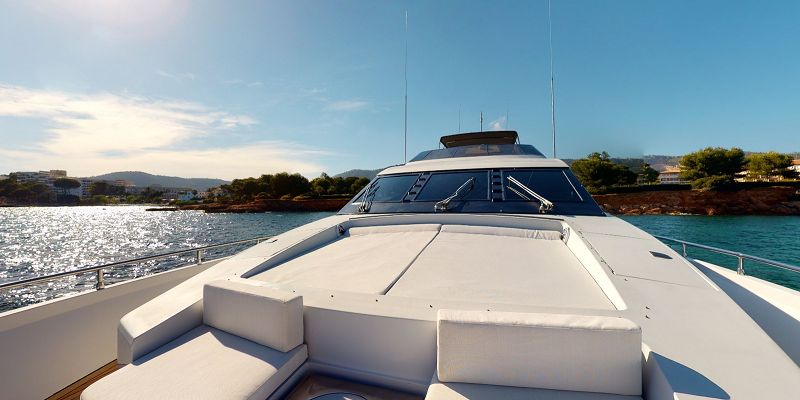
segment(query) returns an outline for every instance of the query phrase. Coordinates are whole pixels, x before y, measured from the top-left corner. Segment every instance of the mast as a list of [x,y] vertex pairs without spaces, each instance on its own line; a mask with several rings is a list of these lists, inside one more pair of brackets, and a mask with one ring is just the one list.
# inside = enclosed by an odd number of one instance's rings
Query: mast
[[551,109],[552,129],[553,151],[553,158],[556,158],[556,132],[555,123],[554,100],[554,84],[553,61],[552,32],[551,0],[548,0],[548,10],[549,32],[550,56],[551,87]]

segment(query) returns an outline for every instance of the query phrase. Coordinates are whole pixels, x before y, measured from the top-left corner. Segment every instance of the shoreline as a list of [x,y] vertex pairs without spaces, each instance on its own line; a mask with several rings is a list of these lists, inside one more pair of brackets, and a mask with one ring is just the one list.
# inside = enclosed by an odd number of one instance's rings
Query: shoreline
[[745,189],[733,192],[719,191],[698,191],[694,190],[680,191],[668,191],[594,195],[592,196],[605,212],[616,215],[771,215],[779,216],[783,215],[800,216],[800,199],[796,188],[776,186],[767,188]]
[[[604,212],[616,215],[787,215],[800,216],[800,192],[794,187],[775,186],[763,188],[745,189],[737,191],[698,191],[694,190],[662,191],[610,194],[601,194],[592,196]],[[349,202],[349,198],[331,199],[285,200],[258,200],[246,202],[223,203],[211,203],[179,206],[160,204],[114,204],[70,205],[48,204],[44,205],[0,204],[0,207],[85,207],[91,206],[114,207],[139,206],[149,207],[146,211],[167,211],[196,210],[208,213],[251,213],[274,212],[337,212]]]

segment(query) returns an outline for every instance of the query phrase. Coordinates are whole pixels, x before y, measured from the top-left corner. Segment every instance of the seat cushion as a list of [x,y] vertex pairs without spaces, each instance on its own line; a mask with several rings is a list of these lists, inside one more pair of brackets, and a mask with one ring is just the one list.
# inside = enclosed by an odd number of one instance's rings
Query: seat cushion
[[81,396],[82,400],[120,399],[265,399],[299,367],[307,357],[307,346],[303,344],[286,353],[281,352],[205,325],[201,325],[169,343],[111,374],[88,387]]
[[208,282],[203,288],[203,323],[207,325],[283,352],[287,352],[303,343],[303,301],[301,296],[291,293],[260,286],[256,283],[249,283],[245,280],[239,281],[219,281]]
[[437,359],[438,379],[443,382],[454,382],[629,395],[641,395],[642,380],[641,328],[630,320],[612,317],[546,314],[440,310],[438,316],[437,339]]
[[437,380],[435,373],[426,395],[425,400],[493,400],[497,399],[510,400],[642,400],[642,396],[629,396],[613,394],[567,391],[490,385],[463,383],[443,383]]

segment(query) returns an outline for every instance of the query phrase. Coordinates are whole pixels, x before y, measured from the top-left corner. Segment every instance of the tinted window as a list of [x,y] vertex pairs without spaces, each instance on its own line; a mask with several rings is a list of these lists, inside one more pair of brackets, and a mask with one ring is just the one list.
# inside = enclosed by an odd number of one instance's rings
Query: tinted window
[[[509,181],[506,177],[511,176],[524,185],[546,199],[554,203],[575,201],[580,202],[582,200],[566,176],[562,171],[508,171],[504,173],[503,184],[505,188],[505,200],[527,200],[520,196],[520,194],[530,199],[534,198],[524,190]],[[509,185],[513,190],[509,191]],[[515,189],[519,194],[514,191]]]
[[[405,175],[403,176],[395,176],[380,178],[375,182],[371,189],[375,191],[375,195],[372,199],[373,202],[400,202],[412,185],[416,182],[418,175]],[[354,202],[360,202],[363,195],[363,193],[355,199]]]
[[[427,183],[417,197],[415,201],[439,201],[451,196],[460,187],[472,177],[476,178],[474,186],[464,197],[458,196],[464,200],[486,200],[488,197],[488,171],[473,171],[471,172],[445,173],[432,174],[428,179]],[[463,190],[467,190],[469,186],[463,188],[461,194],[464,194]]]

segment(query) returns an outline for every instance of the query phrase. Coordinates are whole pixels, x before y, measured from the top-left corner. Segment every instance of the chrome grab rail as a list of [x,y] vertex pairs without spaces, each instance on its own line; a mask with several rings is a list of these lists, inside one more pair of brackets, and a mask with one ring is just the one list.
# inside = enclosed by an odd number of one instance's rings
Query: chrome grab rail
[[0,291],[47,281],[69,276],[78,275],[97,271],[97,282],[95,286],[96,291],[105,288],[104,279],[104,269],[133,264],[181,255],[191,253],[196,253],[197,260],[197,264],[202,264],[203,261],[202,256],[203,251],[235,245],[253,242],[259,243],[260,241],[272,238],[272,236],[243,240],[185,250],[134,259],[106,264],[98,266],[82,268],[77,270],[67,271],[46,276],[36,277],[18,281],[0,284]]
[[685,241],[672,238],[655,235],[652,235],[656,238],[663,241],[668,241],[681,244],[683,248],[683,256],[687,258],[686,246],[694,247],[710,251],[733,256],[738,257],[738,264],[737,275],[745,275],[745,271],[743,265],[743,260],[745,259],[776,267],[793,272],[800,273],[800,267],[780,262],[733,251],[708,246]]

